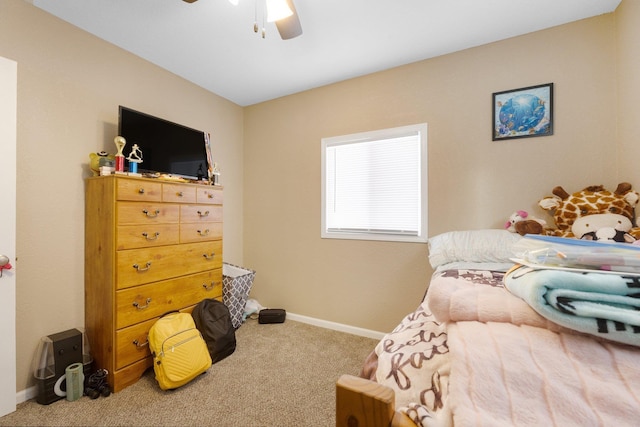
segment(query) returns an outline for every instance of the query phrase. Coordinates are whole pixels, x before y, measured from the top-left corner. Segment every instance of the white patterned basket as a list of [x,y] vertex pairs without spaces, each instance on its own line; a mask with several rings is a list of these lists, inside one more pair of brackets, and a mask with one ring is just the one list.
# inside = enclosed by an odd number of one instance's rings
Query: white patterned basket
[[223,263],[223,302],[229,310],[233,327],[237,329],[242,325],[245,305],[255,276],[255,271],[227,263]]

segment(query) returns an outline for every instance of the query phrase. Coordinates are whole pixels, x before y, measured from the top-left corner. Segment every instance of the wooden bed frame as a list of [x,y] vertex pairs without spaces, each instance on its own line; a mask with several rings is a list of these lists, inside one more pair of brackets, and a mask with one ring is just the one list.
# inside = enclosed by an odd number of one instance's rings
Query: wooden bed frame
[[336,427],[417,427],[405,414],[395,410],[395,393],[390,387],[362,378],[345,374],[340,377],[336,384]]

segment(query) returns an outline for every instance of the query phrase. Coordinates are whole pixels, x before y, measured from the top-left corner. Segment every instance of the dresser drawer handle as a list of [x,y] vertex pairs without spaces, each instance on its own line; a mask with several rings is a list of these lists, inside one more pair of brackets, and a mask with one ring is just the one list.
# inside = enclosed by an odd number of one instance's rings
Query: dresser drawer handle
[[200,211],[197,211],[198,216],[201,217],[205,217],[209,216],[210,211],[205,211],[204,213]]
[[160,210],[156,210],[152,213],[151,213],[146,209],[145,208],[142,212],[148,217],[150,218],[154,218],[158,216],[160,212]]
[[203,254],[203,258],[204,256],[207,260],[211,260],[215,257],[215,253],[213,251],[210,255],[206,254]]
[[176,196],[181,197],[183,197],[183,193],[184,192],[180,191],[176,193]]
[[144,267],[141,268],[137,263],[133,265],[133,268],[137,270],[139,272],[141,272],[149,270],[151,265],[151,262],[147,262]]
[[146,240],[151,241],[152,241],[157,239],[160,233],[159,232],[155,232],[151,238],[148,234],[149,233],[143,232],[142,235]]
[[214,194],[210,193],[208,193],[207,196],[209,199],[213,199],[214,198]]
[[214,281],[213,280],[210,284],[204,283],[202,285],[205,290],[209,291],[214,289],[216,285],[216,282]]
[[144,194],[145,192],[144,188],[141,188],[138,190],[139,194]]
[[197,233],[201,236],[203,237],[209,235],[210,231],[209,229],[205,229],[204,231],[202,230],[197,230]]
[[146,305],[143,306],[139,305],[139,303],[137,301],[133,302],[133,306],[136,307],[137,310],[142,310],[148,308],[152,299],[150,297],[146,299]]
[[144,343],[140,343],[138,339],[137,339],[133,341],[133,343],[138,349],[143,348],[149,345],[149,341],[148,340],[145,342]]

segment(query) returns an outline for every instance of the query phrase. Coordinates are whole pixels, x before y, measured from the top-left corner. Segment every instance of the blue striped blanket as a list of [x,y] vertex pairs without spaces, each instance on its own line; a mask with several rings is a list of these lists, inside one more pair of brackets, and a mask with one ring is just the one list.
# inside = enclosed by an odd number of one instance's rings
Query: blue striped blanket
[[592,272],[580,272],[546,269],[536,269],[520,265],[516,265],[506,273],[504,279],[505,287],[513,294],[524,300],[538,313],[556,324],[578,331],[625,344],[640,346],[640,276]]

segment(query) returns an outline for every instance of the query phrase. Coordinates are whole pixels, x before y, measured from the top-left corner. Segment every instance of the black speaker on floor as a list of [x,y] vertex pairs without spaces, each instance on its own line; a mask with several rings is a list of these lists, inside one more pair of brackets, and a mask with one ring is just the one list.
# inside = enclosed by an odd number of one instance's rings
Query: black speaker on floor
[[85,377],[89,374],[91,367],[91,358],[83,349],[84,336],[79,329],[72,329],[43,337],[40,342],[34,360],[34,376],[37,382],[38,395],[36,401],[41,404],[49,404],[66,396],[66,388],[65,371],[68,366],[77,363],[83,363]]

